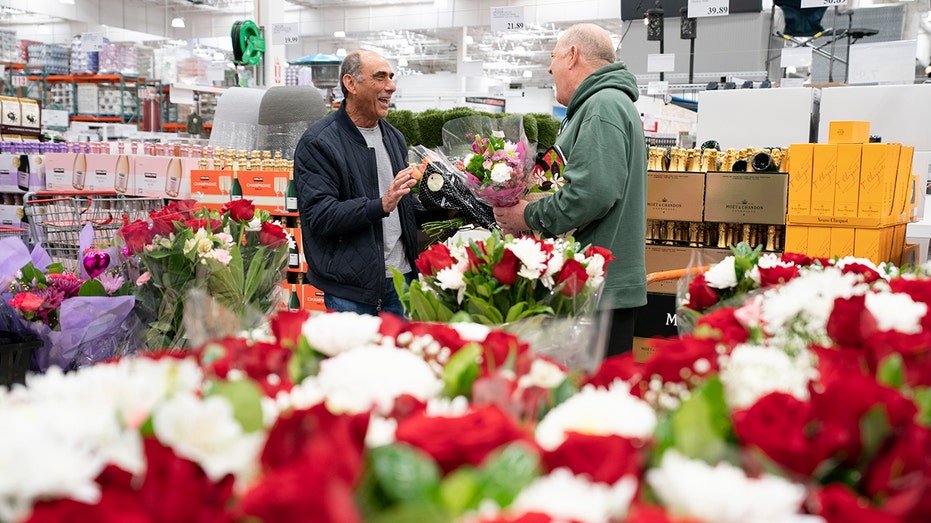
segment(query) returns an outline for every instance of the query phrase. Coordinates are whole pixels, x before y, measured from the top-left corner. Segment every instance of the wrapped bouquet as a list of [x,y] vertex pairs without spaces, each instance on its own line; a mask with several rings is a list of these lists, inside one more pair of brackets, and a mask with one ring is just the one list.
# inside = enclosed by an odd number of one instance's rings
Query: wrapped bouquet
[[227,333],[234,333],[243,328],[251,328],[262,321],[279,301],[276,291],[283,279],[290,239],[284,228],[272,221],[268,211],[257,210],[249,199],[226,203],[220,211],[206,209],[194,210],[193,201],[173,201],[163,209],[151,213],[150,222],[140,220],[124,226],[118,234],[126,242],[126,252],[135,256],[139,264],[139,275],[135,292],[140,300],[136,310],[148,327],[145,338],[146,345],[153,348],[169,348],[186,347],[189,343],[183,322],[186,299],[192,290],[202,289],[229,313],[217,321],[227,324]]

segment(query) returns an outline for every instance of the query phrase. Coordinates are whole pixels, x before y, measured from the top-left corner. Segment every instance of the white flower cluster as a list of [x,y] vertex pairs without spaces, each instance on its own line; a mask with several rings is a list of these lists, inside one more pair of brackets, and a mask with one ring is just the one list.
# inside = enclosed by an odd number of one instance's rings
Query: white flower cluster
[[382,321],[378,316],[364,315],[351,312],[342,313],[318,314],[309,318],[302,326],[302,333],[312,348],[328,356],[334,356],[357,347],[381,343],[381,336],[379,330]]
[[721,371],[719,375],[725,389],[725,399],[731,409],[740,409],[750,407],[761,397],[771,392],[785,392],[805,402],[808,398],[808,384],[819,377],[812,357],[807,351],[794,357],[774,346],[742,344],[734,348],[730,355],[719,357]]
[[575,521],[583,523],[603,523],[607,521],[618,521],[624,518],[637,489],[637,481],[632,477],[626,476],[613,485],[592,482],[585,476],[576,476],[566,468],[557,468],[547,475],[535,480],[519,494],[509,509],[517,514],[532,512],[546,513],[555,521]]

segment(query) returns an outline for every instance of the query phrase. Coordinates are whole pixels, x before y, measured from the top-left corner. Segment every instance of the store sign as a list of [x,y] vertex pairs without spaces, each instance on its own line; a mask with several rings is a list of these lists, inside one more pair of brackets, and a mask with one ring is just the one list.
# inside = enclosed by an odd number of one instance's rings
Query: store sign
[[521,6],[509,6],[507,7],[491,7],[491,21],[490,28],[492,32],[511,32],[524,30],[524,8]]
[[669,81],[649,81],[647,88],[647,95],[664,95],[668,93],[669,87]]
[[81,33],[80,50],[83,52],[98,52],[103,50],[104,43],[103,41],[103,33]]
[[688,0],[688,17],[693,18],[717,16],[724,16],[729,14],[730,4],[729,0]]
[[671,72],[675,71],[675,53],[664,54],[648,54],[647,71],[651,73],[656,72]]
[[841,6],[847,4],[847,0],[801,0],[800,6],[802,9],[809,8],[813,8],[827,6]]
[[296,21],[292,23],[275,23],[271,24],[271,43],[274,45],[289,45],[298,44],[300,40],[299,29],[299,25]]

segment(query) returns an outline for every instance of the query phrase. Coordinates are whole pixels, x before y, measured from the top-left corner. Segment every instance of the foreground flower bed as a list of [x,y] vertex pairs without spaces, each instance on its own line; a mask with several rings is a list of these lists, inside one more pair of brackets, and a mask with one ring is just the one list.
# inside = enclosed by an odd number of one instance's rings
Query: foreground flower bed
[[0,521],[59,521],[490,522],[915,522],[931,520],[931,392],[930,278],[920,273],[906,275],[859,260],[843,260],[827,268],[803,258],[753,261],[759,272],[775,263],[793,267],[778,283],[733,308],[719,308],[699,318],[692,335],[654,342],[658,353],[641,366],[625,356],[609,360],[592,376],[573,373],[533,353],[511,335],[472,324],[454,326],[340,314],[313,317],[283,312],[273,324],[274,341],[229,339],[210,343],[183,358],[172,355],[135,357],[62,374],[54,370],[0,396],[0,427],[18,427],[0,434]]

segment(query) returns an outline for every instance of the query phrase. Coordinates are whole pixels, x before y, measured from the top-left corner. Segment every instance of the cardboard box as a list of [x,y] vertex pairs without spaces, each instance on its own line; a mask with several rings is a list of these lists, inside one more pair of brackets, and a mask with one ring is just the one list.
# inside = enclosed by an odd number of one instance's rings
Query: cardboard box
[[[245,198],[252,200],[256,208],[274,212],[284,212],[285,199],[284,195],[287,185],[288,173],[275,171],[241,171],[236,172]],[[235,171],[229,170],[201,170],[197,164],[190,172],[191,193],[200,195],[202,203],[209,206],[217,207],[229,201],[230,197],[229,193]],[[185,159],[195,162],[200,162],[195,159]]]
[[806,143],[791,144],[788,157],[790,161],[788,186],[788,214],[806,215],[811,214],[811,190],[814,144]]
[[839,144],[837,148],[837,166],[834,190],[834,216],[856,217],[858,211],[859,183],[861,156],[861,144]]
[[701,222],[703,215],[702,200],[696,195],[703,195],[705,188],[705,173],[689,172],[661,172],[649,171],[647,181],[647,202],[646,215],[647,219]]
[[26,98],[20,98],[21,124],[24,128],[37,132],[41,131],[41,110],[38,102],[34,100]]
[[860,186],[858,200],[858,217],[873,218],[882,218],[882,203],[884,192],[883,182],[886,162],[888,161],[886,144],[876,143],[862,144],[861,155]]
[[86,182],[87,178],[87,155],[83,153],[46,153],[45,158],[46,190],[57,192],[89,192]]
[[0,207],[0,226],[19,227],[22,225],[22,219],[23,207],[20,205],[12,205],[2,204]]
[[36,191],[45,190],[44,163],[44,156],[39,154],[32,155],[16,154],[0,154],[0,192],[21,194],[30,191]]
[[829,126],[828,144],[861,144],[869,142],[870,130],[870,121],[830,121]]
[[6,127],[22,127],[21,106],[19,99],[15,97],[4,96],[0,96],[0,124]]
[[788,173],[754,173],[708,172],[706,178],[706,184],[704,208],[704,222],[714,222],[781,225],[786,223]]
[[635,362],[641,363],[646,361],[656,350],[652,344],[650,338],[635,336],[633,339],[633,353]]
[[810,256],[823,257],[832,257],[831,246],[831,227],[826,227],[812,226],[808,228],[808,250],[803,253]]
[[903,253],[906,243],[906,232],[907,224],[901,224],[893,227],[893,235],[889,262],[898,266],[903,265]]
[[784,245],[784,252],[790,252],[802,254],[808,254],[809,250],[808,243],[808,234],[809,226],[803,225],[786,225]]
[[899,161],[901,154],[901,144],[893,143],[887,143],[885,151],[886,153],[886,160],[883,165],[883,189],[882,216],[895,216],[894,210],[896,197],[897,180],[899,172]]
[[324,292],[313,286],[308,284],[302,284],[302,309],[310,311],[325,311],[326,309],[324,303]]
[[894,196],[890,213],[893,216],[901,216],[901,222],[907,222],[910,208],[914,199],[912,184],[914,147],[910,146],[901,146],[898,159]]
[[132,194],[138,196],[178,198],[190,198],[193,194],[191,190],[191,173],[198,165],[198,159],[164,156],[137,155],[132,157],[132,169],[133,187]]
[[853,255],[855,244],[855,229],[847,227],[830,227],[831,241],[830,256],[838,256],[843,257]]
[[815,144],[813,160],[811,191],[811,214],[815,215],[828,216],[834,215],[834,203],[837,166],[837,145],[829,144]]
[[854,256],[862,258],[866,258],[876,263],[890,260],[892,249],[892,243],[894,232],[894,227],[885,227],[881,228],[860,228],[856,229]]

